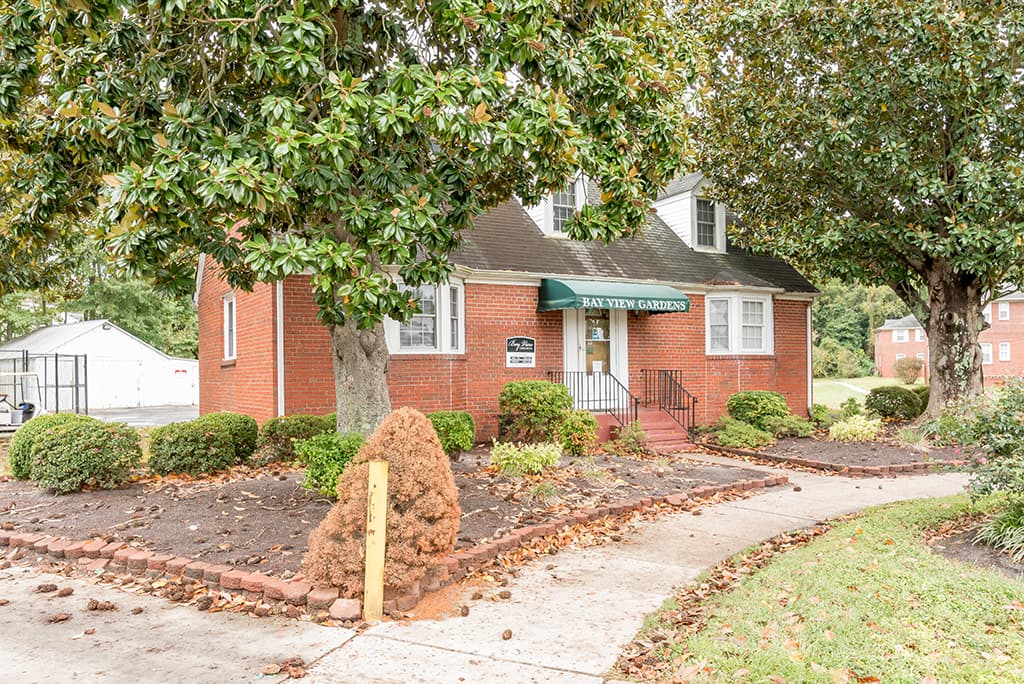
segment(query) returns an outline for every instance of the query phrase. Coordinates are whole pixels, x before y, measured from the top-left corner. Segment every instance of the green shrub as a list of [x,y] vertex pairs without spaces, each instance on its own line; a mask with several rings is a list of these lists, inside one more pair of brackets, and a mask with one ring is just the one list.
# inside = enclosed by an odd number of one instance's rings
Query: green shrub
[[132,471],[142,460],[139,432],[123,423],[107,423],[93,421],[67,421],[49,428],[37,435],[32,446],[31,464],[31,476],[40,486],[62,494],[78,491],[85,487],[114,488],[126,482]]
[[515,381],[505,384],[499,395],[499,422],[504,438],[532,442],[553,440],[565,413],[573,408],[573,401],[568,388],[561,384],[536,380],[529,381]]
[[772,433],[745,422],[730,418],[724,418],[715,433],[717,443],[723,446],[734,448],[757,448],[774,443]]
[[881,428],[881,419],[870,419],[862,415],[855,415],[833,424],[829,429],[829,435],[832,440],[839,441],[870,441],[876,437]]
[[930,385],[916,385],[910,388],[917,396],[919,400],[922,412],[928,407],[930,396]]
[[151,432],[149,467],[150,471],[161,476],[173,473],[196,475],[216,472],[227,468],[236,463],[233,440],[227,432],[205,427],[197,421],[190,421],[160,426]]
[[833,413],[826,405],[814,403],[809,410],[810,421],[817,427],[822,428],[827,428],[834,422]]
[[12,474],[16,479],[23,480],[27,479],[31,476],[32,460],[32,448],[39,435],[52,427],[73,423],[100,423],[97,419],[83,415],[71,413],[42,414],[32,418],[19,427],[12,437],[9,447],[9,461]]
[[441,411],[427,415],[441,443],[443,450],[451,457],[472,449],[475,441],[476,425],[472,415],[464,411]]
[[912,428],[902,428],[897,435],[899,442],[906,445],[912,445],[921,443],[924,437],[921,432]]
[[791,414],[783,417],[772,416],[768,417],[764,420],[764,429],[776,437],[808,437],[814,433],[814,426],[809,420]]
[[750,390],[735,393],[729,397],[726,403],[726,407],[730,416],[735,419],[763,430],[765,419],[772,416],[781,417],[789,415],[789,408],[784,397],[777,392],[760,390]]
[[249,461],[256,449],[259,433],[258,423],[251,417],[244,414],[228,412],[218,412],[202,415],[193,422],[205,429],[218,430],[227,433],[231,439],[234,447],[236,462],[245,463]]
[[338,478],[355,456],[365,440],[364,436],[358,433],[349,433],[341,436],[335,432],[328,432],[306,439],[296,441],[294,445],[295,454],[306,467],[305,476],[302,487],[336,499]]
[[551,442],[528,443],[492,442],[491,462],[502,474],[508,476],[519,476],[525,474],[541,474],[544,470],[557,465],[561,452],[559,446]]
[[1024,562],[1024,498],[1014,497],[1008,501],[1006,508],[1000,513],[982,524],[975,537],[975,541],[987,544],[999,550],[1007,552],[1014,561],[1018,563]]
[[644,455],[650,452],[647,443],[647,435],[639,421],[634,421],[627,425],[619,427],[615,433],[615,439],[603,446],[606,450],[617,455],[628,456]]
[[896,419],[911,420],[919,416],[922,411],[921,403],[916,393],[906,388],[894,385],[872,388],[865,400],[865,408],[878,416],[888,419]]
[[861,406],[854,397],[850,397],[840,403],[840,412],[841,418],[845,419],[854,416],[861,415],[862,411]]
[[584,410],[576,410],[566,413],[558,428],[558,436],[564,452],[577,457],[584,456],[596,445],[597,431],[599,426],[597,420],[591,412]]
[[262,464],[280,462],[295,461],[294,441],[309,438],[336,430],[336,418],[332,419],[331,416],[320,416],[301,414],[272,418],[264,423],[259,436],[257,463]]

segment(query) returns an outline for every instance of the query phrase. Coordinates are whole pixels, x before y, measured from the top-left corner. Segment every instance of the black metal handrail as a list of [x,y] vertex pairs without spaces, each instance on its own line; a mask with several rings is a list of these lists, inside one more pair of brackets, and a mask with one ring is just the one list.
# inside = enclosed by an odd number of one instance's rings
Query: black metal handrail
[[584,371],[547,371],[548,378],[553,382],[563,384],[568,388],[576,409],[580,409],[610,414],[621,426],[626,426],[636,421],[638,417],[640,400],[628,390],[626,386],[611,374],[602,372],[592,373]]
[[695,427],[696,408],[697,398],[684,388],[682,381],[682,371],[661,369],[640,369],[641,376],[644,389],[644,406],[656,406],[667,413],[692,437]]

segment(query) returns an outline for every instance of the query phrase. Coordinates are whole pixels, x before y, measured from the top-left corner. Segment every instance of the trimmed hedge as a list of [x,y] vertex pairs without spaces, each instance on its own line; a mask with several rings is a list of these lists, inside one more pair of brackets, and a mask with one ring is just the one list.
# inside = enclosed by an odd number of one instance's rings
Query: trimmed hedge
[[25,480],[31,478],[32,460],[32,449],[38,436],[50,428],[71,423],[101,423],[97,419],[84,415],[70,413],[41,414],[30,419],[17,429],[12,438],[9,448],[9,461],[12,473],[16,479]]
[[761,430],[765,430],[765,419],[771,417],[785,417],[791,413],[784,397],[777,392],[761,390],[749,390],[735,393],[730,396],[725,404],[730,417],[753,426]]
[[203,415],[192,421],[205,429],[217,430],[227,433],[232,441],[237,463],[245,463],[249,461],[255,451],[259,435],[259,426],[255,419],[245,414],[226,412],[217,412]]
[[308,439],[295,441],[294,447],[297,458],[307,467],[302,487],[332,498],[337,498],[338,479],[355,456],[365,441],[365,437],[357,432],[340,435],[334,432],[317,435]]
[[499,423],[502,429],[503,437],[530,442],[550,441],[556,437],[556,431],[563,419],[565,413],[573,408],[573,400],[567,387],[562,384],[538,380],[506,382],[499,394]]
[[109,424],[94,419],[91,421],[68,421],[48,428],[37,435],[32,446],[31,476],[40,486],[61,494],[79,491],[85,487],[114,488],[126,482],[133,470],[142,460],[139,432],[123,423]]
[[332,416],[321,416],[302,414],[286,416],[272,418],[264,423],[259,435],[258,459],[260,463],[285,462],[294,461],[296,457],[294,447],[295,440],[308,439],[317,435],[336,431],[336,419]]
[[916,385],[910,388],[918,397],[920,404],[922,414],[927,407],[930,400],[930,385]]
[[867,396],[864,403],[866,409],[883,418],[910,420],[918,417],[923,410],[918,394],[909,389],[895,385],[873,388]]
[[230,434],[224,431],[207,428],[197,421],[181,422],[155,428],[151,434],[149,469],[154,473],[162,476],[171,473],[182,473],[192,475],[212,473],[228,468],[236,462],[234,443]]
[[474,445],[476,433],[476,426],[472,415],[465,411],[439,411],[427,415],[441,443],[443,449],[450,458],[462,452],[471,450]]

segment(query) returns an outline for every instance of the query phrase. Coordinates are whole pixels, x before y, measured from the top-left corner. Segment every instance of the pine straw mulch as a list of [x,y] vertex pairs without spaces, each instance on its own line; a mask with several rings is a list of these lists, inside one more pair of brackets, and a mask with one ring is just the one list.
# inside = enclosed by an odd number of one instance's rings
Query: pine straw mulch
[[670,660],[665,660],[665,651],[669,646],[683,644],[704,627],[710,617],[707,604],[713,597],[730,592],[739,586],[742,581],[770,563],[778,555],[802,547],[830,530],[834,523],[853,516],[847,516],[830,522],[775,536],[757,547],[720,562],[696,581],[677,591],[675,595],[677,608],[662,610],[656,615],[651,627],[641,632],[636,639],[625,647],[616,665],[618,675],[646,681],[687,681],[705,670],[706,663],[687,665],[687,653],[683,651]]

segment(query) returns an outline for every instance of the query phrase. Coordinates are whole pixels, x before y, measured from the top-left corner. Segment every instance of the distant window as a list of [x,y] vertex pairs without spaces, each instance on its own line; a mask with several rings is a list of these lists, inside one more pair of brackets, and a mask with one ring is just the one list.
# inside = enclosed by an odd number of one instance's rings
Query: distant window
[[577,209],[577,191],[576,182],[569,184],[565,189],[553,193],[551,198],[552,228],[553,232],[558,233],[564,233],[568,224],[574,216]]
[[924,341],[924,333],[923,329],[920,329],[920,328],[915,330],[915,340],[916,342],[920,342]]
[[895,356],[896,361],[899,361],[907,357],[905,353],[897,353]]
[[696,229],[695,242],[697,246],[716,248],[716,227],[715,206],[713,202],[703,199],[696,199]]
[[223,337],[224,341],[223,356],[224,360],[232,360],[236,358],[236,301],[234,293],[223,298]]
[[999,345],[999,361],[1011,361],[1011,351],[1009,342],[1000,342]]
[[989,302],[983,309],[983,317],[986,322],[991,323],[992,319],[992,306]]
[[908,331],[905,329],[898,329],[893,331],[893,343],[906,343],[908,340]]
[[998,302],[998,319],[1002,321],[1006,321],[1010,319],[1010,306],[1009,302]]
[[982,363],[985,365],[989,365],[993,363],[992,348],[992,343],[981,343],[982,359]]
[[923,352],[919,352],[916,354],[916,358],[923,361],[925,357],[925,355]]

